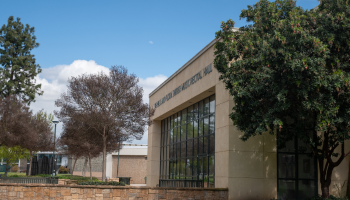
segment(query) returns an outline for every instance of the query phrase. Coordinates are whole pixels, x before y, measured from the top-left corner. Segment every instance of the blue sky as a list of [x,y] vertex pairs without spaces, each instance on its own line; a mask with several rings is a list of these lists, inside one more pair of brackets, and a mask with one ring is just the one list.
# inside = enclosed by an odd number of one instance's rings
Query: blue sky
[[[41,45],[32,51],[41,67],[44,69],[39,82],[47,84],[45,88],[47,96],[38,100],[36,104],[32,106],[33,110],[44,109],[50,111],[54,109],[53,99],[58,98],[54,94],[64,91],[65,79],[70,76],[82,71],[86,72],[106,69],[113,65],[123,65],[142,79],[142,84],[145,88],[145,96],[184,64],[215,37],[215,32],[219,30],[221,21],[225,21],[230,18],[236,21],[236,26],[240,27],[247,23],[243,20],[239,20],[240,11],[257,2],[257,0],[247,0],[243,1],[235,0],[161,0],[85,1],[76,0],[72,1],[24,1],[24,0],[1,1],[0,25],[5,24],[9,16],[20,17],[22,22],[35,27],[37,40]],[[298,0],[296,4],[308,10],[320,4],[317,0]],[[135,141],[134,143],[147,143],[147,136],[141,141]],[[60,78],[54,76],[61,73]],[[65,69],[65,76],[61,75]]]

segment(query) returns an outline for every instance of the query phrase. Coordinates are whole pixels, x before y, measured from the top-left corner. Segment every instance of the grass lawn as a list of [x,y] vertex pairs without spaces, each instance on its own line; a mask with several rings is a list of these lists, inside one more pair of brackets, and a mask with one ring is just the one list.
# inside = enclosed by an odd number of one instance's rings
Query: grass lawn
[[[8,172],[7,175],[10,176],[16,175],[21,176],[26,176],[26,173],[12,172]],[[0,174],[5,174],[5,172],[0,172]]]

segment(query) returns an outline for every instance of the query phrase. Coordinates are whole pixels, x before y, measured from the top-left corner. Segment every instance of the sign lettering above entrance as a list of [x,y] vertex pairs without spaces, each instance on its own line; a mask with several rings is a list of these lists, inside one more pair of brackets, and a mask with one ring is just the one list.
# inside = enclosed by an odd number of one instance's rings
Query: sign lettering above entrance
[[169,93],[161,99],[154,104],[154,108],[156,108],[158,107],[170,99],[178,94],[182,91],[186,89],[191,85],[195,83],[211,72],[212,72],[212,64],[209,65],[205,67],[205,68],[197,73],[189,79]]

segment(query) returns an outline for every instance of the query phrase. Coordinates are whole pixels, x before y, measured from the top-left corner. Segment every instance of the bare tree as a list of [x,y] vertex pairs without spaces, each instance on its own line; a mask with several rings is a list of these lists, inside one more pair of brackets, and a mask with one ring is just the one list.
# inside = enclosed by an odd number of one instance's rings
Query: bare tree
[[56,116],[64,123],[72,118],[87,125],[89,128],[95,130],[88,133],[91,138],[101,138],[103,143],[101,150],[103,153],[103,171],[102,180],[105,180],[106,174],[106,163],[107,145],[116,141],[125,141],[135,139],[141,139],[146,126],[151,124],[150,116],[154,114],[154,109],[150,109],[147,103],[143,103],[143,91],[142,87],[138,86],[138,78],[133,74],[128,74],[127,69],[121,66],[115,66],[110,69],[109,75],[102,72],[96,75],[92,74],[85,74],[77,77],[73,77],[68,80],[68,92],[62,94],[60,98],[55,102],[56,106],[61,108],[60,112],[55,112]]
[[23,136],[29,132],[30,132],[30,125],[32,121],[32,113],[26,105],[15,95],[11,95],[11,96],[0,98],[0,144],[5,146],[12,147],[23,144]]
[[[62,149],[66,149],[66,154],[74,156],[75,158],[73,169],[71,173],[73,174],[76,162],[79,157],[85,157],[83,176],[85,176],[87,161],[89,161],[90,173],[90,179],[92,180],[91,158],[98,157],[101,153],[102,140],[99,136],[99,138],[90,137],[97,133],[92,133],[95,129],[89,129],[89,127],[80,122],[75,121],[74,118],[69,118],[71,119],[67,120],[63,127],[63,131],[59,140],[59,145],[64,147]],[[111,151],[114,149],[119,149],[116,143],[112,145],[108,143],[107,146],[107,151]]]
[[40,111],[33,116],[32,115],[32,120],[30,125],[30,129],[23,140],[21,146],[29,150],[30,154],[30,162],[28,174],[30,177],[31,173],[31,169],[32,165],[33,154],[38,151],[50,151],[54,150],[54,139],[52,129],[52,123],[53,117],[52,115],[48,115],[42,110],[40,110]]
[[0,138],[1,144],[9,147],[13,147],[20,146],[20,147],[28,150],[30,154],[30,159],[29,176],[31,173],[31,168],[33,153],[36,151],[40,151],[51,150],[53,145],[53,135],[51,131],[51,126],[46,118],[46,114],[41,110],[34,116],[27,105],[17,96],[11,94],[11,96],[0,98]]

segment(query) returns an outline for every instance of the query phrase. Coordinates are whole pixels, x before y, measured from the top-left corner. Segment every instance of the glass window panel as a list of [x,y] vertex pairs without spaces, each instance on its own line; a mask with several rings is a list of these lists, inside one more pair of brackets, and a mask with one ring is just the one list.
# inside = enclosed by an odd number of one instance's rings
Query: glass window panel
[[209,138],[209,150],[208,154],[214,154],[215,152],[215,135],[210,135]]
[[195,138],[199,136],[198,133],[198,120],[196,120],[192,122],[193,124],[194,129],[193,130],[193,135],[194,133],[193,137]]
[[187,122],[193,121],[193,105],[192,105],[188,107],[187,118]]
[[170,118],[170,128],[173,129],[174,127],[174,117],[172,115]]
[[209,113],[209,98],[205,98],[207,99],[204,99],[204,109],[203,107],[204,111],[204,115],[208,115]]
[[172,159],[174,158],[174,145],[170,145],[169,148],[169,158]]
[[196,160],[198,160],[198,167],[197,165],[198,169],[198,172],[199,180],[203,180],[204,178],[203,167],[204,169],[203,157],[200,157]]
[[196,103],[195,105],[194,103],[193,117],[193,119],[197,119],[198,117],[198,103]]
[[203,129],[204,123],[204,119],[202,118],[203,119],[199,119],[198,133],[198,137],[204,136],[203,135]]
[[170,179],[174,179],[174,173],[175,169],[174,168],[174,163],[175,162],[171,161],[169,163],[169,177]]
[[299,154],[298,157],[298,178],[305,179],[314,179],[315,177],[315,171],[314,158],[307,154]]
[[167,131],[163,134],[165,134],[164,137],[164,144],[165,146],[169,144],[169,131]]
[[198,173],[198,159],[199,158],[195,157],[193,159],[193,166],[192,164],[193,171],[193,175],[195,178],[196,179],[197,179]]
[[177,121],[178,117],[177,119],[177,114],[178,113],[174,114],[174,119],[173,120],[174,124],[174,128],[177,127]]
[[187,139],[189,139],[193,138],[193,124],[195,123],[191,122],[187,124],[187,129],[186,133],[187,135]]
[[192,157],[193,155],[193,140],[188,140],[187,143],[187,157]]
[[166,161],[166,174],[165,172],[166,177],[164,178],[169,179],[169,163],[170,165],[169,161]]
[[188,158],[186,161],[186,179],[192,179],[192,167],[193,163],[192,162],[192,158]]
[[182,110],[182,113],[181,124],[185,124],[187,119],[187,109],[183,109],[185,110]]
[[176,165],[176,170],[175,177],[176,175],[175,179],[179,179],[180,175],[180,159],[178,159]]
[[205,117],[204,120],[204,135],[208,135],[209,133],[209,117]]
[[210,110],[210,114],[214,113],[215,111],[215,95],[214,95],[210,97],[210,106],[209,104]]
[[181,126],[181,131],[180,136],[181,140],[179,141],[183,141],[186,140],[186,124],[185,124]]
[[179,126],[176,128],[177,132],[176,137],[176,141],[179,142],[181,141],[181,126]]
[[303,200],[310,199],[316,195],[313,191],[315,191],[315,181],[311,180],[299,180],[298,183],[299,191],[299,195],[298,199]]
[[199,141],[198,143],[199,139],[198,138],[194,139],[194,149],[193,154],[195,158],[198,154],[198,148],[199,144],[198,146]]
[[171,128],[171,116],[166,119],[168,119],[167,122],[167,129],[170,130]]
[[181,158],[185,158],[186,156],[186,140],[185,142],[181,142]]
[[203,154],[203,147],[204,141],[204,137],[200,137],[198,141],[199,141],[198,144],[198,154]]
[[204,154],[208,154],[209,149],[208,146],[208,136],[207,136],[203,138],[203,152]]
[[214,155],[210,156],[209,157],[209,164],[208,162],[209,166],[209,174],[210,176],[214,176],[215,172],[215,160]]
[[164,120],[162,120],[161,123],[161,131],[163,134],[165,126],[164,125]]
[[279,180],[278,183],[279,184],[278,199],[288,200],[291,199],[297,199],[297,194],[295,185],[295,181],[293,180]]
[[173,130],[173,143],[176,143],[177,141],[177,128],[176,126]]
[[215,115],[214,114],[210,116],[209,121],[209,134],[214,134],[215,130]]
[[170,145],[166,146],[166,152],[165,156],[166,160],[169,160],[170,153],[169,152],[170,146],[168,146]]
[[294,140],[286,142],[286,147],[278,151],[281,152],[295,152],[295,141]]
[[180,162],[180,171],[179,175],[181,178],[179,179],[185,179],[186,175],[185,177],[186,169],[186,159],[181,159]]
[[181,157],[181,153],[180,155],[181,151],[181,143],[177,143],[176,146],[176,151],[177,159]]
[[203,176],[206,182],[208,181],[208,166],[209,168],[208,163],[208,157],[202,157],[203,163],[203,168],[202,170]]
[[203,117],[203,101],[200,101],[198,106],[199,112],[199,117]]
[[279,178],[295,178],[295,155],[285,154],[279,154],[278,156],[279,161],[278,162]]
[[[186,179],[190,180],[199,178],[205,181],[205,187],[213,187],[214,183],[215,161],[214,163],[215,143],[215,97],[214,95],[194,104],[183,110],[161,121],[161,143],[160,154],[161,158],[160,165],[160,179]],[[203,155],[211,155],[208,157]]]
[[303,140],[298,139],[298,151],[301,153],[310,153],[312,152],[310,148],[311,147],[307,147],[309,146],[302,141]]
[[169,144],[175,143],[174,142],[174,129],[171,129],[170,132]]

